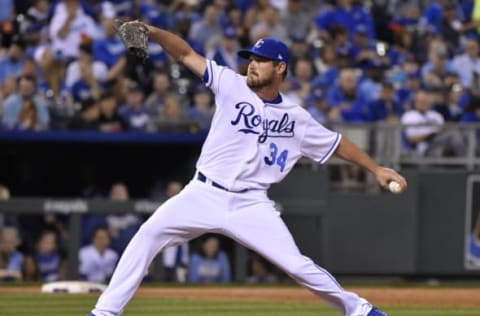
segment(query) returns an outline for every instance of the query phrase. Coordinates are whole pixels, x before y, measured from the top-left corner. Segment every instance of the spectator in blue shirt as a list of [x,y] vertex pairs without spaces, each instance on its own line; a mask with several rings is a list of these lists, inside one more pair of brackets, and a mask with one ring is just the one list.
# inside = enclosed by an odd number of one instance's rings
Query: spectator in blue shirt
[[236,30],[231,26],[225,28],[221,37],[216,45],[212,49],[207,52],[207,58],[215,61],[219,65],[226,66],[235,71],[238,71],[238,58],[237,51],[239,47],[238,43]]
[[387,82],[383,82],[380,97],[380,98],[372,102],[369,107],[370,109],[370,121],[376,121],[399,122],[400,118],[403,113],[403,109],[401,104],[395,99],[394,89],[393,85]]
[[323,124],[328,123],[328,113],[329,109],[325,99],[325,95],[324,91],[320,88],[316,88],[306,99],[307,110],[312,116],[315,120]]
[[315,19],[315,23],[319,30],[324,34],[330,30],[334,25],[343,25],[348,31],[349,37],[352,38],[356,26],[360,24],[366,25],[368,30],[368,37],[371,41],[375,39],[375,33],[373,20],[369,12],[360,4],[353,4],[353,0],[338,0],[336,7],[322,14]]
[[8,49],[8,53],[4,57],[0,57],[0,84],[2,84],[5,78],[13,76],[14,77],[19,77],[25,60],[25,56],[26,44],[24,40],[17,36],[13,38],[13,39]]
[[217,237],[211,236],[202,241],[200,251],[193,254],[190,261],[188,272],[188,281],[194,283],[226,283],[230,281],[231,277],[229,260],[226,254],[220,248],[219,240]]
[[368,120],[368,109],[367,105],[362,97],[358,92],[358,80],[354,70],[352,69],[344,69],[339,73],[338,83],[328,89],[327,94],[327,104],[333,112],[330,116],[336,120],[347,122],[363,122]]
[[41,97],[36,94],[36,77],[25,75],[19,79],[19,93],[12,95],[5,100],[2,118],[2,126],[7,129],[30,130],[43,130],[48,128],[50,119],[49,113],[45,102]]
[[104,38],[93,42],[93,52],[94,60],[104,63],[108,67],[108,72],[105,78],[107,82],[113,80],[123,73],[126,61],[125,54],[125,47],[116,34],[114,26],[115,22],[113,18],[103,18],[102,23],[103,31],[105,36]]
[[187,114],[187,118],[192,120],[197,123],[201,130],[208,131],[214,111],[214,106],[212,101],[212,97],[209,90],[202,84],[195,89],[194,99],[193,97],[194,102],[193,106],[188,110]]
[[141,130],[145,131],[151,119],[151,112],[145,107],[144,102],[144,93],[142,88],[135,82],[131,82],[128,88],[128,92],[126,98],[126,102],[119,110],[119,114],[125,122],[128,130]]

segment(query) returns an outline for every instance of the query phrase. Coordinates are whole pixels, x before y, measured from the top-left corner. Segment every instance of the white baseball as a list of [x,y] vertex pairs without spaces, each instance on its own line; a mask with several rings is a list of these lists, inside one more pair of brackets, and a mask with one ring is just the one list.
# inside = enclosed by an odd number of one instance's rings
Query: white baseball
[[399,183],[395,181],[390,181],[388,185],[389,191],[395,194],[397,194],[401,193],[401,187]]

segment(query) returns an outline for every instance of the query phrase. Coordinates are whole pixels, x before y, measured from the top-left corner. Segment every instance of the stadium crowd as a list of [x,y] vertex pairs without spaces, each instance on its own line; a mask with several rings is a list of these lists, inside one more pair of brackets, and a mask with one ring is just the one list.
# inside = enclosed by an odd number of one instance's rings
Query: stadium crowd
[[455,155],[463,155],[461,135],[436,136],[443,133],[442,125],[447,121],[480,122],[480,57],[479,53],[480,5],[471,0],[399,1],[359,1],[351,0],[321,1],[287,0],[179,0],[161,1],[145,0],[133,1],[43,0],[21,1],[7,0],[3,2],[0,24],[2,48],[0,52],[0,111],[2,128],[8,130],[96,130],[104,132],[139,131],[155,132],[176,131],[193,133],[207,129],[214,110],[214,101],[211,94],[194,75],[167,56],[160,46],[152,42],[149,46],[149,60],[143,64],[128,54],[115,32],[115,20],[139,19],[180,34],[200,53],[220,64],[245,73],[248,61],[236,56],[237,49],[249,46],[262,37],[275,37],[289,44],[291,51],[290,71],[281,90],[323,123],[400,122],[407,124],[432,124],[436,126],[405,129],[405,143],[418,153],[438,155],[438,146],[428,150],[428,143],[434,140]]

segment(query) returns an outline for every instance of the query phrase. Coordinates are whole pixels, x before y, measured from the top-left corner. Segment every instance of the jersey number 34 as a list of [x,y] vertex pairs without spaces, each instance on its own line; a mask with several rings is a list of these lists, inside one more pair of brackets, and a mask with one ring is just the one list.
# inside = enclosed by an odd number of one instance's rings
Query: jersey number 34
[[285,168],[288,155],[288,150],[284,150],[279,153],[279,151],[278,147],[275,143],[271,143],[270,146],[270,156],[266,156],[265,155],[264,160],[267,165],[272,166],[275,164],[279,166],[280,167],[280,171],[283,172]]

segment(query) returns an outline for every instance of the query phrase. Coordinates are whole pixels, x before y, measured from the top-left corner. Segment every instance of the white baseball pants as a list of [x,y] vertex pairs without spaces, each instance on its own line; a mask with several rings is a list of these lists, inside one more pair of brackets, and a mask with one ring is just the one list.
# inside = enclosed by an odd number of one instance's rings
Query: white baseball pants
[[258,253],[282,269],[300,284],[331,305],[344,315],[351,316],[366,316],[372,307],[366,300],[351,292],[344,290],[329,273],[301,254],[286,226],[265,191],[253,190],[242,193],[232,193],[194,179],[185,187],[183,191],[161,205],[142,226],[126,248],[118,264],[108,287],[100,297],[93,312],[97,316],[115,316],[120,315],[140,284],[150,264],[156,255],[166,247],[185,242],[208,232],[219,233],[227,236]]

